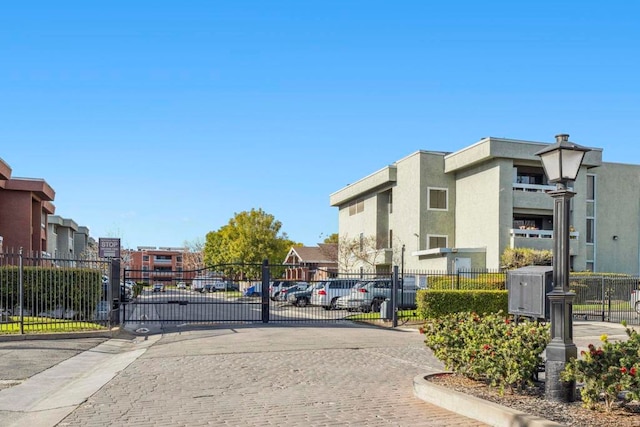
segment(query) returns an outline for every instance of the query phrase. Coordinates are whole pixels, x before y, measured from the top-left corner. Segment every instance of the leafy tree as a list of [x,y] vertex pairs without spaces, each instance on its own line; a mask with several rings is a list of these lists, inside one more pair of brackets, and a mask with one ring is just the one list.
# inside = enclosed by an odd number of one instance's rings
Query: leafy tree
[[338,244],[339,242],[339,234],[337,233],[333,233],[324,239],[323,243],[332,244]]
[[212,231],[207,234],[204,249],[204,261],[206,265],[211,266],[230,264],[260,264],[264,259],[268,259],[270,263],[277,264],[281,263],[291,247],[300,244],[291,241],[285,233],[281,233],[282,223],[276,220],[274,216],[260,209],[251,209],[251,211],[245,211],[238,213],[225,225],[216,231]]

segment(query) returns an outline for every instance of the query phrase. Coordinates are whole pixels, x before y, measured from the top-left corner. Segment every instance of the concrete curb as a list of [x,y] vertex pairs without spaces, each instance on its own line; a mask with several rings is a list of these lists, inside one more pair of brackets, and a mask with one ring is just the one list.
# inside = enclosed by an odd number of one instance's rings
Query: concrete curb
[[12,334],[0,335],[0,342],[22,341],[29,340],[45,340],[62,339],[85,338],[116,338],[120,333],[120,327],[103,330],[73,332],[47,333]]
[[564,425],[532,415],[472,396],[443,387],[427,380],[431,376],[440,375],[444,373],[438,373],[427,375],[419,375],[414,378],[413,383],[414,396],[424,401],[456,413],[479,421],[495,427],[562,427]]

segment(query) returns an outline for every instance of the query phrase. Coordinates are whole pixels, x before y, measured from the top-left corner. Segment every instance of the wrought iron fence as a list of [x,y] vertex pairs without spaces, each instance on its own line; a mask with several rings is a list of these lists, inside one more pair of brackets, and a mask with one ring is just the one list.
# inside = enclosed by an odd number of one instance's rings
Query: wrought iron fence
[[108,301],[108,273],[110,264],[108,260],[93,258],[54,258],[41,253],[25,253],[21,251],[0,253],[0,334],[52,332],[61,332],[104,329],[110,326],[111,305]]
[[605,321],[618,323],[624,321],[630,324],[639,324],[640,300],[640,293],[639,286],[640,280],[638,276],[615,274],[594,274],[574,273],[570,275],[569,285],[571,291],[575,292],[576,296],[573,303],[573,314],[575,319]]

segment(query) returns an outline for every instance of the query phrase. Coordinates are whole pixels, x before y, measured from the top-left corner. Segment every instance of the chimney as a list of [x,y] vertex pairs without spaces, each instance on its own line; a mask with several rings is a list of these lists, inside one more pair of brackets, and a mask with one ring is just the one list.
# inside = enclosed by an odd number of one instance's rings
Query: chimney
[[569,138],[569,134],[559,134],[555,136],[556,140],[557,143],[568,142]]

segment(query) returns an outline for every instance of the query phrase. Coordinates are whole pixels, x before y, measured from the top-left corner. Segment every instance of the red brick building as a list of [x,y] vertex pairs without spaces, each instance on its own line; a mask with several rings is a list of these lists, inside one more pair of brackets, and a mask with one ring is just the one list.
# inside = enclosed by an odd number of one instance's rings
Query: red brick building
[[47,250],[47,215],[55,213],[55,208],[52,202],[55,197],[55,193],[51,186],[42,179],[30,178],[11,178],[12,169],[0,158],[0,236],[2,236],[2,246],[4,250],[17,250],[22,247],[25,253],[41,254]]
[[141,246],[134,250],[127,251],[128,260],[126,268],[132,270],[131,275],[136,277],[130,277],[135,281],[142,281],[151,284],[159,283],[170,284],[174,284],[178,281],[186,280],[191,278],[184,277],[183,270],[183,260],[184,248],[179,248]]

